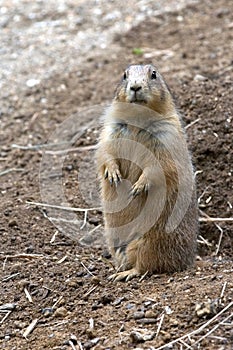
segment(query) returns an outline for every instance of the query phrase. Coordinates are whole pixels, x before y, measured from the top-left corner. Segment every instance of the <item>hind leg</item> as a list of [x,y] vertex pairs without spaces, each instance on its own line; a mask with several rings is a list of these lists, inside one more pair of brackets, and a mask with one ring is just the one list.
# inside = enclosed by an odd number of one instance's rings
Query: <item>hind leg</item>
[[[123,267],[124,271],[119,272],[115,273],[110,276],[109,277],[110,280],[115,281],[119,281],[123,280],[128,281],[135,277],[139,276],[141,274],[140,273],[136,267],[137,260],[138,240],[133,240],[127,247],[125,252],[124,253],[124,257],[125,258],[121,257],[120,261],[125,263],[120,266],[118,264],[118,268],[122,270]],[[116,258],[118,254],[119,253],[116,253]]]

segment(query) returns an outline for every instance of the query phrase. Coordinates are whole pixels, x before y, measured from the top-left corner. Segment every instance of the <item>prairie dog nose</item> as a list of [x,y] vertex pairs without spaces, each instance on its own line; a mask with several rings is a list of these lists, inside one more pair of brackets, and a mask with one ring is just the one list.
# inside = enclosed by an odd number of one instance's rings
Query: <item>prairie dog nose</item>
[[135,92],[136,92],[142,89],[142,86],[137,84],[135,84],[131,86],[130,89],[131,90]]

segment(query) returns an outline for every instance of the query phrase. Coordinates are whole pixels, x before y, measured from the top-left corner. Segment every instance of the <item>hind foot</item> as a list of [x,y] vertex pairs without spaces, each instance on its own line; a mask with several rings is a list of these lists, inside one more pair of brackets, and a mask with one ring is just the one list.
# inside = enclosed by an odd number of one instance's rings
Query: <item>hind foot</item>
[[140,276],[139,272],[135,269],[137,268],[133,268],[128,270],[116,273],[115,273],[108,277],[109,280],[114,281],[120,281],[125,280],[126,282],[132,279],[132,278]]

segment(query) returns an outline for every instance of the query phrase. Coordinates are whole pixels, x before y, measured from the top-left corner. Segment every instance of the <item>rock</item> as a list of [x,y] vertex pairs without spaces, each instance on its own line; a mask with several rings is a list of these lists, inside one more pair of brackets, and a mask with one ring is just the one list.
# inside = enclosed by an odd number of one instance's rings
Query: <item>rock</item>
[[145,318],[157,318],[157,314],[152,310],[147,310],[145,313]]
[[54,317],[65,317],[67,314],[67,309],[64,307],[59,307],[54,313]]
[[146,329],[146,330],[141,329],[143,330],[137,331],[133,331],[130,333],[130,337],[133,343],[139,343],[151,340],[154,338],[155,334],[155,332]]
[[105,294],[101,296],[99,300],[99,302],[103,304],[104,305],[111,304],[109,303],[113,302],[114,298],[114,296]]
[[7,304],[0,305],[0,311],[5,311],[3,312],[8,311],[13,311],[15,309],[16,305],[17,304],[9,303],[5,303]]
[[133,319],[137,320],[135,319],[141,319],[145,317],[143,316],[145,316],[143,311],[136,311],[135,313],[134,311],[133,318]]
[[84,342],[83,348],[85,349],[89,349],[93,347],[94,346],[99,342],[100,338],[95,338],[91,340],[85,343]]
[[158,319],[157,321],[157,318],[142,318],[144,319],[140,319],[136,322],[143,324],[153,324],[157,323]]
[[40,80],[38,79],[28,79],[26,82],[27,87],[30,87],[31,88],[39,84],[40,84]]
[[200,74],[196,74],[194,78],[194,81],[207,81],[208,79],[208,78]]
[[195,308],[195,312],[198,317],[202,317],[207,315],[211,315],[212,316],[217,314],[218,310],[219,302],[218,300],[213,300],[209,299],[205,302],[201,303],[197,303]]
[[52,315],[54,311],[54,309],[52,308],[45,308],[41,310],[43,311],[42,312],[45,317],[48,317]]
[[16,220],[17,219],[11,219],[8,223],[9,227],[14,227],[18,226],[18,224]]
[[90,222],[88,223],[95,225],[95,226],[99,225],[100,221],[100,219],[96,217],[90,217],[88,221]]

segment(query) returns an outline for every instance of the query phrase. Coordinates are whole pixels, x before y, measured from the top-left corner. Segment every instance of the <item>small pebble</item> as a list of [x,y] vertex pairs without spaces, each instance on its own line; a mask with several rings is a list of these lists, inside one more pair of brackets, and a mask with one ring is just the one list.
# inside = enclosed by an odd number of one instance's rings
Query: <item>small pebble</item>
[[27,88],[28,87],[30,87],[31,88],[39,84],[40,84],[40,80],[36,79],[30,79],[26,81]]
[[208,79],[208,78],[200,74],[196,74],[194,78],[195,81],[207,81]]
[[109,303],[113,302],[114,298],[112,295],[109,295],[105,294],[107,295],[102,295],[100,299],[99,298],[99,302],[103,304],[104,305],[111,304]]
[[70,338],[70,339],[74,345],[77,345],[77,337],[76,336],[72,334]]
[[145,313],[145,318],[157,318],[157,314],[153,311],[151,310],[147,310]]
[[126,306],[126,307],[128,310],[131,309],[135,308],[135,304],[128,303]]
[[141,319],[137,319],[139,320],[136,322],[143,324],[152,324],[157,323],[157,318],[145,318]]
[[54,317],[65,317],[67,315],[67,311],[65,307],[59,307],[54,313]]
[[85,343],[84,342],[83,348],[85,349],[89,349],[93,347],[94,346],[99,342],[100,338],[95,338],[91,340]]
[[17,219],[11,219],[8,223],[9,227],[13,227],[18,226],[18,224],[16,220]]
[[135,313],[134,311],[133,318],[134,319],[141,319],[145,317],[143,316],[145,316],[143,311],[136,311]]
[[46,317],[47,317],[53,314],[54,310],[53,308],[46,308],[42,309],[42,314]]
[[114,306],[120,305],[123,300],[124,302],[125,298],[123,297],[119,297],[121,298],[117,298],[113,303]]
[[133,331],[130,333],[130,337],[133,343],[137,343],[144,342],[143,336],[137,331]]
[[0,310],[5,311],[11,311],[15,309],[16,305],[16,304],[11,303],[8,303],[0,305]]

